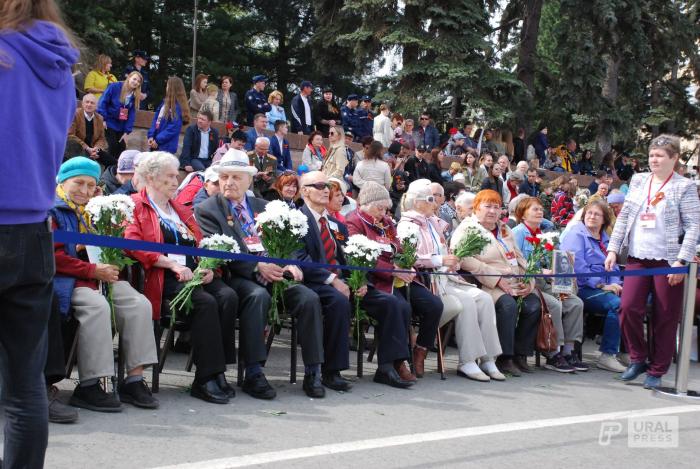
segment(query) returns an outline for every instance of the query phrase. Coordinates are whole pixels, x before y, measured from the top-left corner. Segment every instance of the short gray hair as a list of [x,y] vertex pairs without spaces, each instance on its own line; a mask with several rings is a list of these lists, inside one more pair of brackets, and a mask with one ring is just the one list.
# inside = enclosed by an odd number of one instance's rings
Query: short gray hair
[[270,144],[270,140],[266,137],[262,136],[264,137],[257,137],[255,141],[255,146],[265,143],[269,146]]
[[147,177],[156,177],[166,166],[170,165],[179,168],[180,162],[175,156],[168,152],[159,151],[140,154],[139,162],[135,170],[136,174],[141,177],[141,181],[145,181]]
[[471,202],[472,204],[476,196],[473,192],[463,192],[457,197],[455,201],[455,205],[463,207],[465,207]]

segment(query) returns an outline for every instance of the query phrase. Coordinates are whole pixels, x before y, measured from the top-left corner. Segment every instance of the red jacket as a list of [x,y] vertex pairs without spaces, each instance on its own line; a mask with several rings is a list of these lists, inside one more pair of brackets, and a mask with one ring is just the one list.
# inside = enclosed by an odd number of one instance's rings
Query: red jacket
[[[163,243],[164,241],[157,214],[148,201],[145,189],[140,192],[131,196],[135,203],[134,214],[134,220],[126,229],[124,238],[152,242]],[[135,251],[127,251],[127,254],[139,261],[145,270],[143,294],[148,298],[152,306],[152,316],[155,321],[160,318],[162,298],[164,283],[164,269],[153,266],[162,254],[157,252]],[[171,205],[180,218],[194,234],[198,244],[202,238],[202,234],[196,222],[192,209],[188,207],[171,200]]]
[[[393,254],[395,252],[400,252],[400,244],[396,236],[396,227],[391,218],[385,216],[382,221],[382,225],[385,227],[385,237],[388,238],[393,248],[392,253],[383,252],[378,259],[376,267],[379,269],[394,269]],[[376,227],[370,225],[362,220],[358,214],[359,209],[347,214],[345,223],[351,236],[355,234],[361,234],[372,240],[377,241],[381,236],[380,230]],[[368,275],[369,280],[377,289],[391,294],[393,290],[393,282],[394,278],[392,274],[388,272],[373,272]],[[371,216],[361,211],[362,217],[366,220],[374,220]]]

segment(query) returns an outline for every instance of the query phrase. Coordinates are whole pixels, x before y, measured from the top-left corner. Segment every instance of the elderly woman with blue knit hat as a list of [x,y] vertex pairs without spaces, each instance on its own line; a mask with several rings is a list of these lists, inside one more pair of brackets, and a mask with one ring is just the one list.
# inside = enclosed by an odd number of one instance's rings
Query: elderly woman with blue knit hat
[[[90,262],[85,246],[77,244],[54,243],[54,254],[56,265],[56,275],[54,281],[54,291],[58,298],[62,315],[66,318],[70,313],[79,322],[78,335],[78,369],[80,381],[70,400],[71,405],[99,412],[118,412],[122,410],[120,401],[144,408],[158,408],[158,402],[152,395],[143,379],[144,367],[158,362],[151,320],[151,306],[148,300],[124,281],[119,281],[119,269],[112,265]],[[58,172],[55,204],[50,213],[53,229],[79,233],[88,233],[92,231],[90,216],[86,209],[86,203],[95,195],[100,174],[100,165],[86,157],[75,157],[63,163]],[[128,376],[119,387],[119,401],[100,386],[100,378],[114,375],[113,342],[110,305],[100,291],[100,282],[112,284],[114,311],[117,328],[122,336]]]

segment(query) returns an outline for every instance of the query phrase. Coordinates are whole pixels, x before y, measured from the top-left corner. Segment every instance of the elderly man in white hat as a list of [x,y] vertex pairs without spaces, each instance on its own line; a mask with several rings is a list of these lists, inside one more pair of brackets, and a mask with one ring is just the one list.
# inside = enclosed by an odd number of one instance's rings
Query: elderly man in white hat
[[[272,399],[277,393],[268,383],[262,371],[262,363],[267,359],[264,341],[264,330],[271,299],[268,287],[275,281],[281,281],[288,271],[297,282],[304,280],[301,270],[295,266],[282,266],[266,262],[233,261],[227,264],[231,276],[230,285],[239,295],[240,346],[245,367],[245,378],[242,390],[255,398]],[[219,193],[209,198],[195,207],[196,218],[204,235],[221,234],[231,236],[238,242],[242,253],[264,255],[264,250],[255,226],[255,216],[266,209],[267,200],[245,195],[258,169],[250,165],[248,155],[244,152],[233,148],[228,150],[214,169],[218,174]],[[324,397],[325,391],[321,382],[320,368],[324,360],[323,337],[323,321],[319,296],[298,282],[285,291],[284,303],[289,313],[297,317],[299,341],[302,348],[302,357],[305,364],[304,390],[308,396],[317,398]]]

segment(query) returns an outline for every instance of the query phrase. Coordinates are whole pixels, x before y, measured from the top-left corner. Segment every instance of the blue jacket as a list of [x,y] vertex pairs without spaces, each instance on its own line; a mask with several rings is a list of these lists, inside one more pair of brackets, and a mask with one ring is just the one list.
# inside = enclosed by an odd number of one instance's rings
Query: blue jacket
[[[528,241],[525,238],[530,236],[530,232],[523,222],[511,229],[515,240],[515,244],[521,252],[526,260],[530,257],[535,247]],[[541,225],[541,230],[545,233],[554,229],[554,225],[549,220],[543,219]]]
[[342,125],[345,131],[349,131],[353,133],[353,135],[357,135],[359,125],[360,125],[359,117],[356,109],[352,109],[344,105],[341,108],[341,115]]
[[541,189],[539,184],[535,183],[536,184],[531,184],[526,180],[521,183],[519,187],[519,194],[526,194],[533,197],[537,197],[540,193]]
[[76,104],[74,83],[70,68],[78,59],[78,51],[71,46],[60,29],[51,23],[37,20],[21,32],[3,31],[0,35],[0,49],[7,67],[0,66],[0,141],[3,147],[0,159],[0,172],[3,176],[3,182],[0,186],[0,225],[38,223],[46,219],[47,213],[54,204],[56,182],[55,178],[63,158],[68,131],[75,113]]
[[[180,163],[183,168],[191,163],[193,159],[198,158],[201,141],[201,133],[196,123],[189,126],[185,132],[184,140],[180,158]],[[218,132],[215,128],[210,127],[208,151],[208,156],[210,160],[218,147],[218,143],[219,137]]]
[[364,109],[358,109],[357,112],[359,124],[357,133],[354,138],[359,141],[366,136],[373,136],[373,116],[372,112]]
[[[117,82],[109,85],[101,97],[98,105],[97,112],[103,116],[108,128],[118,132],[123,132],[128,134],[132,132],[135,119],[136,111],[133,99],[128,99],[128,104],[126,105],[120,102],[120,96],[124,82]],[[119,120],[120,109],[125,106],[128,110],[128,115],[126,120]]]
[[176,154],[178,146],[180,133],[182,125],[182,114],[180,104],[176,103],[175,119],[171,120],[165,117],[158,123],[158,118],[160,111],[165,103],[161,103],[156,110],[152,122],[151,126],[148,132],[148,138],[154,138],[158,146],[158,150]]
[[273,131],[275,130],[274,125],[276,121],[281,120],[286,122],[287,120],[285,112],[282,106],[277,107],[272,106],[270,111],[267,112],[266,115],[268,119],[268,124],[267,128]]
[[[600,273],[600,276],[584,277],[578,278],[578,283],[579,287],[586,287],[595,288],[599,283],[609,284],[613,283],[622,284],[620,276],[611,275],[605,271],[604,264],[606,255],[601,248],[598,241],[590,235],[590,233],[583,223],[578,223],[572,227],[567,235],[563,240],[560,246],[561,250],[573,252],[575,256],[574,269],[575,273],[584,272],[591,272]],[[607,248],[609,241],[609,236],[603,231],[601,239],[602,243]],[[619,268],[616,264],[614,271],[619,273]]]
[[244,98],[247,114],[247,125],[252,126],[253,124],[254,116],[259,113],[265,114],[271,110],[271,105],[267,102],[267,98],[263,93],[251,88],[246,93]]
[[[56,197],[54,207],[49,211],[50,215],[56,223],[59,230],[63,230],[73,232],[79,232],[78,221],[74,212],[60,198]],[[62,276],[57,273],[54,278],[54,293],[58,298],[61,315],[67,316],[70,310],[72,293],[75,285],[76,279],[73,277]],[[72,257],[77,257],[77,246],[74,244],[64,244],[64,249],[66,253]]]
[[540,163],[542,166],[547,157],[546,151],[549,147],[548,141],[546,135],[541,132],[538,132],[535,138],[534,146],[536,155],[539,157]]
[[424,130],[420,125],[414,132],[414,138],[416,142],[416,146],[423,144],[427,146],[429,152],[433,148],[439,146],[440,142],[440,137],[438,132],[436,128],[432,125],[428,125]]
[[[255,144],[255,142],[258,137],[258,135],[254,127],[250,127],[248,131],[246,131],[246,135],[247,139],[244,148],[246,151],[250,151],[254,150]],[[264,136],[266,135],[261,135]]]
[[296,133],[301,132],[306,135],[310,134],[313,130],[314,119],[313,112],[315,106],[310,95],[307,99],[309,106],[309,117],[310,125],[306,125],[305,108],[300,94],[298,94],[291,100],[291,112],[292,116],[291,123],[291,132]]
[[289,146],[289,142],[284,138],[282,142],[282,151],[280,151],[279,139],[275,134],[269,138],[270,142],[269,153],[277,158],[277,170],[281,172],[287,170],[291,170],[293,169],[291,156]]

